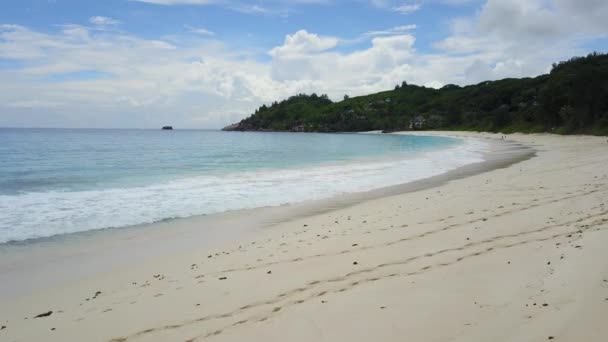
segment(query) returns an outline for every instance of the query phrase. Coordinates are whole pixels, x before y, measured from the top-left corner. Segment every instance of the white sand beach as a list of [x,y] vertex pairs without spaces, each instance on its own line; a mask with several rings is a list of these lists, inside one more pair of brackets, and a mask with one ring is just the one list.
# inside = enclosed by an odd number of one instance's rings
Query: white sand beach
[[[536,156],[508,166],[398,194],[392,193],[313,214],[283,218],[242,234],[229,234],[213,243],[199,241],[178,223],[165,223],[163,227],[111,233],[85,242],[86,250],[69,252],[58,247],[52,252],[17,253],[2,255],[0,266],[5,284],[0,297],[0,341],[438,341],[608,341],[608,143],[605,137],[512,134],[506,140],[535,148]],[[502,141],[502,134],[451,132],[423,132],[427,134],[442,134]],[[256,221],[256,210],[229,221],[232,228]]]

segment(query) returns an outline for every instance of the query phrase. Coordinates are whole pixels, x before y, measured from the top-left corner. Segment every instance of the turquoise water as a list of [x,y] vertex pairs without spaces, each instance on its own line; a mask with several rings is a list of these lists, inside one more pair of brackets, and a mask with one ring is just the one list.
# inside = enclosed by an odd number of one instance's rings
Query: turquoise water
[[160,131],[155,130],[0,129],[0,243],[113,227],[123,227],[173,218],[215,213],[230,210],[268,206],[329,197],[342,193],[363,191],[431,176],[480,159],[478,147],[453,138],[390,135],[258,133],[247,133],[193,130]]

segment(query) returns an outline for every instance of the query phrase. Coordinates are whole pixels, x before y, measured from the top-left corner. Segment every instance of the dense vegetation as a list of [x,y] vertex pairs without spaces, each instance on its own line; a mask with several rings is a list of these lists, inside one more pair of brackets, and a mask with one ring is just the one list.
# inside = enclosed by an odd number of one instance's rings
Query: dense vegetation
[[247,130],[341,132],[379,130],[390,131],[414,129],[452,129],[512,132],[516,131],[523,132],[585,133],[603,135],[608,135],[608,54],[593,53],[586,57],[578,57],[554,65],[550,74],[531,78],[490,81],[468,86],[447,85],[440,89],[435,89],[403,83],[393,90],[352,98],[345,97],[343,101],[333,102],[325,95],[298,95],[277,103],[259,108],[254,114],[239,123],[225,128],[229,130]]

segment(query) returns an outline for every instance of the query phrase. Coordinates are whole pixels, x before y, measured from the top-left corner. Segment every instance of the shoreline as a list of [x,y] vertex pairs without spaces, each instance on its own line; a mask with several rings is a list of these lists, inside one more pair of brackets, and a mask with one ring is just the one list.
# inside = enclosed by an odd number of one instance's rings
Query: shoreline
[[[462,166],[437,175],[409,182],[366,191],[342,194],[322,199],[304,201],[275,206],[235,210],[212,214],[172,219],[126,227],[109,228],[57,235],[49,237],[0,244],[0,300],[39,289],[29,284],[42,284],[46,287],[53,287],[114,270],[126,268],[188,250],[204,248],[209,249],[253,235],[262,230],[282,223],[339,210],[368,201],[436,187],[450,181],[501,168],[534,157],[534,150],[523,145],[490,138],[490,150],[483,153],[483,161]],[[137,257],[124,261],[135,248]],[[152,253],[146,245],[161,246]],[[46,269],[53,269],[53,274],[47,274]],[[71,269],[82,269],[74,274]],[[202,232],[197,227],[204,227]],[[192,239],[198,243],[191,244]]]
[[[266,167],[255,167],[241,171],[231,170],[226,173],[208,172],[156,183],[143,183],[136,187],[122,186],[74,191],[65,191],[65,195],[50,196],[54,191],[26,192],[20,195],[9,193],[9,197],[1,197],[8,203],[0,205],[10,211],[11,198],[20,203],[15,214],[3,218],[4,228],[0,233],[0,245],[23,245],[57,239],[75,234],[84,234],[90,232],[135,227],[172,221],[176,219],[211,215],[234,211],[283,205],[333,197],[342,193],[364,192],[369,190],[431,176],[438,172],[423,166],[425,160],[444,160],[442,154],[450,156],[449,150],[463,157],[450,158],[439,165],[441,170],[451,169],[478,158],[476,151],[484,147],[456,138],[429,138],[431,147],[421,141],[420,148],[409,148],[410,140],[393,137],[365,139],[389,143],[377,155],[361,153],[358,157],[335,155],[334,159],[303,164],[285,165],[278,168]],[[169,194],[161,201],[149,203],[150,210],[139,210],[138,205],[130,206],[139,202],[148,203],[147,198],[138,195],[145,192],[150,197],[164,196],[157,188],[165,190]],[[18,209],[28,207],[37,212],[52,214],[42,216],[35,225],[29,224],[28,212]],[[32,198],[47,202],[66,201],[65,206],[60,207],[43,205]],[[101,211],[96,211],[97,204],[84,209],[81,204],[91,201],[100,202]],[[134,210],[127,212],[121,212],[114,203],[119,203]],[[407,170],[421,162],[420,171],[415,166],[412,173]],[[87,219],[87,213],[91,216],[99,216],[99,220]],[[117,212],[116,219],[104,213]],[[314,187],[327,181],[328,187]],[[175,201],[175,206],[161,205]],[[125,197],[125,193],[134,193],[133,197]],[[241,194],[236,199],[229,194]],[[44,216],[48,219],[48,228],[44,222]],[[307,191],[306,184],[315,190]],[[55,212],[62,212],[58,215],[51,215]],[[432,146],[436,143],[443,146]],[[226,176],[225,182],[220,181]]]
[[[62,233],[50,236],[8,241],[0,243],[0,248],[26,248],[31,245],[53,243],[61,243],[65,241],[93,238],[100,234],[108,234],[125,229],[140,229],[174,223],[172,222],[199,220],[218,216],[231,215],[244,212],[296,207],[316,208],[316,210],[306,210],[302,215],[311,215],[324,212],[318,208],[326,207],[328,203],[337,203],[327,210],[333,210],[364,201],[381,197],[390,196],[426,188],[438,181],[443,182],[503,167],[533,157],[535,153],[532,147],[499,140],[494,138],[490,138],[493,150],[489,152],[482,152],[483,161],[460,166],[440,174],[410,181],[405,183],[379,187],[371,190],[350,192],[319,199],[309,199],[273,206],[268,206],[230,210],[220,212],[182,217],[168,218],[154,222],[137,224],[128,226],[102,228],[70,233]],[[427,134],[416,132],[394,132],[381,134],[397,134],[427,136],[440,136],[463,139],[461,136],[442,134]],[[349,133],[344,134],[380,134],[380,130],[371,132]],[[498,151],[499,157],[491,156]],[[296,217],[288,216],[285,220]],[[504,145],[497,149],[498,144]],[[489,138],[476,138],[480,140]]]
[[[608,278],[608,252],[604,248],[608,240],[608,171],[599,166],[608,164],[604,138],[509,134],[514,143],[532,147],[536,151],[514,164],[495,159],[492,170],[480,170],[480,166],[418,184],[404,193],[402,188],[386,190],[374,197],[298,216],[291,205],[275,208],[287,218],[266,221],[259,227],[207,247],[196,238],[201,231],[176,222],[165,223],[165,229],[132,231],[117,240],[96,241],[102,249],[109,246],[123,266],[101,271],[102,265],[90,265],[94,273],[55,287],[44,281],[56,268],[40,275],[38,291],[4,300],[0,315],[6,327],[0,333],[9,340],[98,341],[141,341],[189,340],[238,341],[251,336],[260,341],[367,340],[434,340],[439,341],[546,340],[550,335],[561,341],[602,340],[608,336],[608,329],[602,321],[608,312],[606,282]],[[232,221],[217,222],[218,233],[226,233],[225,225],[250,228],[263,210],[253,210]],[[450,132],[433,133],[493,139],[500,135]],[[83,254],[64,255],[82,265]],[[50,317],[33,317],[52,310]],[[143,251],[152,257],[140,259]],[[352,325],[361,320],[367,324]]]

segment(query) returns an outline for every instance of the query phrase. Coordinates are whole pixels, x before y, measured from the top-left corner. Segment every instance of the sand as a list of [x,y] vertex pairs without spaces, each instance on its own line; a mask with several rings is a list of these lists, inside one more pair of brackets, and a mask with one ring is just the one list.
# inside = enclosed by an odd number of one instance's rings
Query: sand
[[[68,254],[76,277],[63,276],[49,284],[39,276],[22,291],[7,290],[0,295],[0,341],[544,341],[608,341],[608,180],[608,144],[605,138],[581,136],[508,135],[506,140],[534,147],[536,156],[502,168],[441,182],[402,194],[389,194],[310,215],[300,215],[209,245],[183,234],[189,241],[188,248],[163,248],[157,240],[146,240],[147,230],[132,230],[121,238],[147,246],[147,257],[139,258],[122,249],[112,266],[82,273],[79,253]],[[450,132],[426,133],[500,139],[502,135]],[[17,259],[2,258],[0,270],[11,275]],[[35,265],[51,259],[46,253],[44,260],[28,260],[33,272],[39,272]],[[64,266],[54,263],[58,273],[69,274]],[[240,220],[255,221],[255,210]],[[173,235],[166,233],[162,236],[169,246]],[[102,246],[122,246],[106,239]],[[180,227],[175,226],[174,235],[179,235]]]

